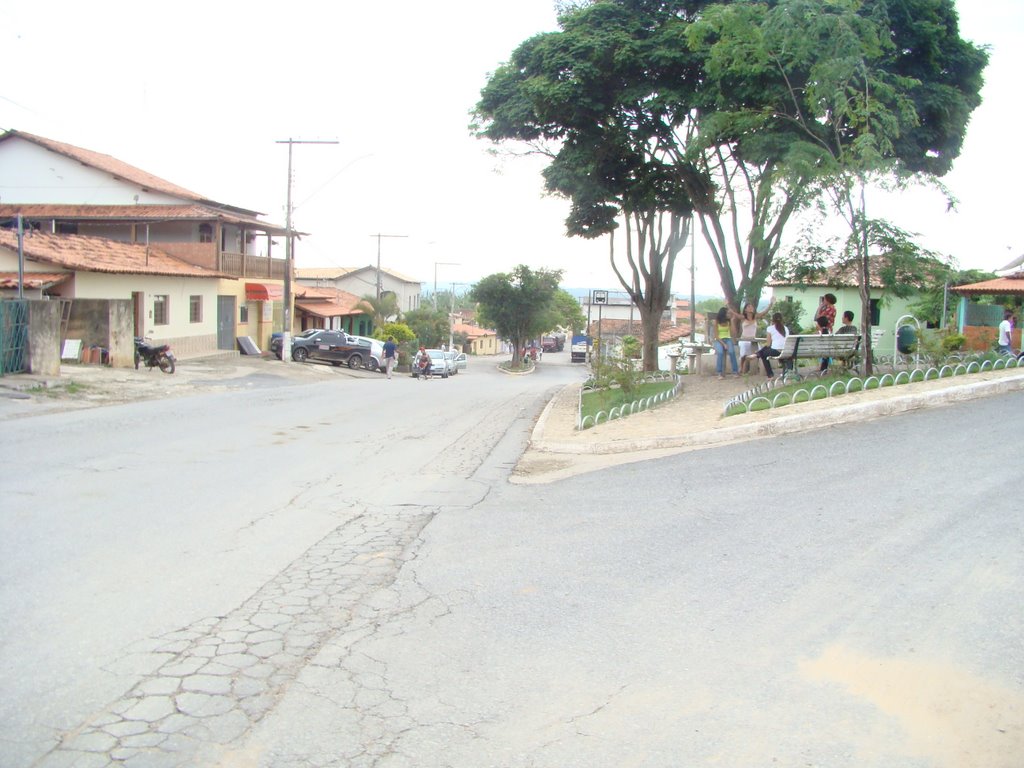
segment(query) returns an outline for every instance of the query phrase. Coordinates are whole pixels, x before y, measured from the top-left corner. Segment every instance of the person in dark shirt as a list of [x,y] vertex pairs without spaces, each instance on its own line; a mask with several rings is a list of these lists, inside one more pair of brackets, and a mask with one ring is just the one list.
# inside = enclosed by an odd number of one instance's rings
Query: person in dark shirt
[[842,314],[843,324],[835,333],[838,334],[852,334],[856,335],[859,331],[853,324],[854,318],[854,312],[847,310]]

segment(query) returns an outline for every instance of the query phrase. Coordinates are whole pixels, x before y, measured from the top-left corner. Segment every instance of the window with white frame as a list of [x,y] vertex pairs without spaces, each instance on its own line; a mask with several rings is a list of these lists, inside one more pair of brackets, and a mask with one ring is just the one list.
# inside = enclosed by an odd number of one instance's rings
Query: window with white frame
[[190,295],[189,314],[189,319],[190,323],[202,323],[202,295]]

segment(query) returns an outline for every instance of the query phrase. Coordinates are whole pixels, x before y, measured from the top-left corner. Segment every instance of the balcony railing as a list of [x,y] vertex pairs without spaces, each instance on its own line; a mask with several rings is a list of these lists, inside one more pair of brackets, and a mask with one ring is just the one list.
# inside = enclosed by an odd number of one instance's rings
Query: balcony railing
[[283,280],[285,276],[285,260],[262,256],[247,255],[238,253],[222,252],[221,257],[221,271],[228,274],[239,277],[279,279]]

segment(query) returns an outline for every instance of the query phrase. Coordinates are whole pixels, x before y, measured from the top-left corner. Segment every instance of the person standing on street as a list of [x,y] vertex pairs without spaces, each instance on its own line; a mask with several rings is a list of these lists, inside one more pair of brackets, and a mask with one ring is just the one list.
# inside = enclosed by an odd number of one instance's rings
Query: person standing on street
[[997,350],[999,353],[1012,355],[1011,341],[1013,326],[1013,312],[1010,310],[1004,310],[1004,319],[1000,323],[998,327],[998,335]]
[[389,336],[383,347],[383,351],[385,366],[386,377],[389,381],[392,377],[392,372],[397,360],[397,345],[393,337]]

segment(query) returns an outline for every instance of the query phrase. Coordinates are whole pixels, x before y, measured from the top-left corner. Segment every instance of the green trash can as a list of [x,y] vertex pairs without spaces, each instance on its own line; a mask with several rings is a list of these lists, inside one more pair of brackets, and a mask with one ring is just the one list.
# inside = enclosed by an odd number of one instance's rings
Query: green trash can
[[909,325],[902,325],[897,331],[897,348],[900,354],[910,354],[916,351],[917,335],[915,328]]

